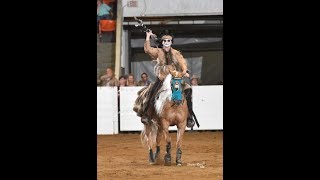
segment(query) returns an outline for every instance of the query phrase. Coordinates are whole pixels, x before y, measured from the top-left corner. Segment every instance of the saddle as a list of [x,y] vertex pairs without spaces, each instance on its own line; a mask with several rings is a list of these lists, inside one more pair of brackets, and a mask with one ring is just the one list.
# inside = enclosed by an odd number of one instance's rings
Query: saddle
[[[164,82],[160,81],[156,81],[156,82],[149,85],[150,86],[145,87],[138,92],[138,97],[135,102],[135,104],[133,110],[138,113],[136,114],[140,117],[142,117],[143,112],[144,112],[151,107],[153,108],[153,106],[157,98],[158,99],[159,98],[159,94],[162,92],[161,88]],[[182,78],[176,77],[172,77],[171,81],[170,82],[172,92],[171,99],[174,103],[178,105],[182,103],[183,95],[183,84],[184,82]],[[150,106],[147,105],[150,104]],[[155,91],[153,92],[150,91]]]

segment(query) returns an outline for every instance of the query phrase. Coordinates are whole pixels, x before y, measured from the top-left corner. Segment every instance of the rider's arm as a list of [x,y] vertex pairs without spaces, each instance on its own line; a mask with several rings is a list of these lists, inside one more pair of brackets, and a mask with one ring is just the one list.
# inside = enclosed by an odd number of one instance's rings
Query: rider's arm
[[146,40],[144,44],[144,49],[145,53],[149,54],[150,55],[152,59],[157,59],[158,57],[158,52],[159,52],[157,48],[155,48],[151,47],[150,42],[150,36],[153,34],[152,31],[148,31],[150,32],[146,32]]

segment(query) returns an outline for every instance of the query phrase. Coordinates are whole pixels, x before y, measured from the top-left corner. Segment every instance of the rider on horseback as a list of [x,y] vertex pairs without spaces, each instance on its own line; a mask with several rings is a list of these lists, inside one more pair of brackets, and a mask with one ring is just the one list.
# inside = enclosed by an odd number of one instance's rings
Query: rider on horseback
[[[155,93],[159,90],[162,85],[164,78],[170,73],[175,77],[189,77],[187,69],[187,64],[180,52],[172,48],[171,46],[173,42],[173,36],[170,31],[164,30],[161,34],[159,38],[161,45],[162,43],[162,48],[154,48],[150,46],[150,36],[154,35],[151,30],[146,32],[146,40],[144,44],[144,49],[145,53],[149,54],[152,59],[157,60],[157,66],[155,69],[155,71],[157,78],[156,82],[152,84],[149,88],[148,93],[145,94],[146,98],[146,102],[143,103],[143,108],[139,108],[135,105],[134,109],[137,113],[137,115],[141,117],[141,123],[147,123],[152,120],[148,117],[147,113],[150,108],[154,106],[155,100]],[[192,109],[192,100],[191,102],[192,94],[192,90],[190,85],[184,82],[183,87],[183,91],[187,101],[188,111],[189,109],[189,114],[187,123],[187,127],[192,128],[195,123],[193,116],[196,118]],[[142,92],[140,90],[139,94]]]

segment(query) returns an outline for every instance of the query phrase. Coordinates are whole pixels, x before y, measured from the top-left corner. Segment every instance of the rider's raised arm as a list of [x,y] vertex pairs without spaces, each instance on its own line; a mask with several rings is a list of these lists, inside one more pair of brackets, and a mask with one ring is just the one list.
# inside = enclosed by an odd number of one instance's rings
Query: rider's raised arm
[[153,35],[152,31],[148,31],[150,32],[146,32],[146,40],[144,44],[144,49],[145,53],[149,54],[152,59],[157,59],[158,57],[159,50],[156,48],[151,47],[150,42],[150,36]]

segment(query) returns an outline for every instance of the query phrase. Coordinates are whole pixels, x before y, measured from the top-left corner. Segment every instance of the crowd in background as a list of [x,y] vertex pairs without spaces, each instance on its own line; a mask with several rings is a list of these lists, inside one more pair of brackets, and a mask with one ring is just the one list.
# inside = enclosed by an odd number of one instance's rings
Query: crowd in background
[[[124,75],[119,77],[119,79],[116,78],[114,72],[112,68],[107,68],[104,74],[100,76],[98,80],[97,81],[97,86],[116,86],[121,87],[128,86],[148,86],[151,82],[148,77],[148,74],[144,72],[144,73],[141,74],[140,79],[139,81],[136,81],[134,75],[132,74]],[[200,85],[200,79],[196,76],[192,76],[190,79],[191,85],[194,86]]]

